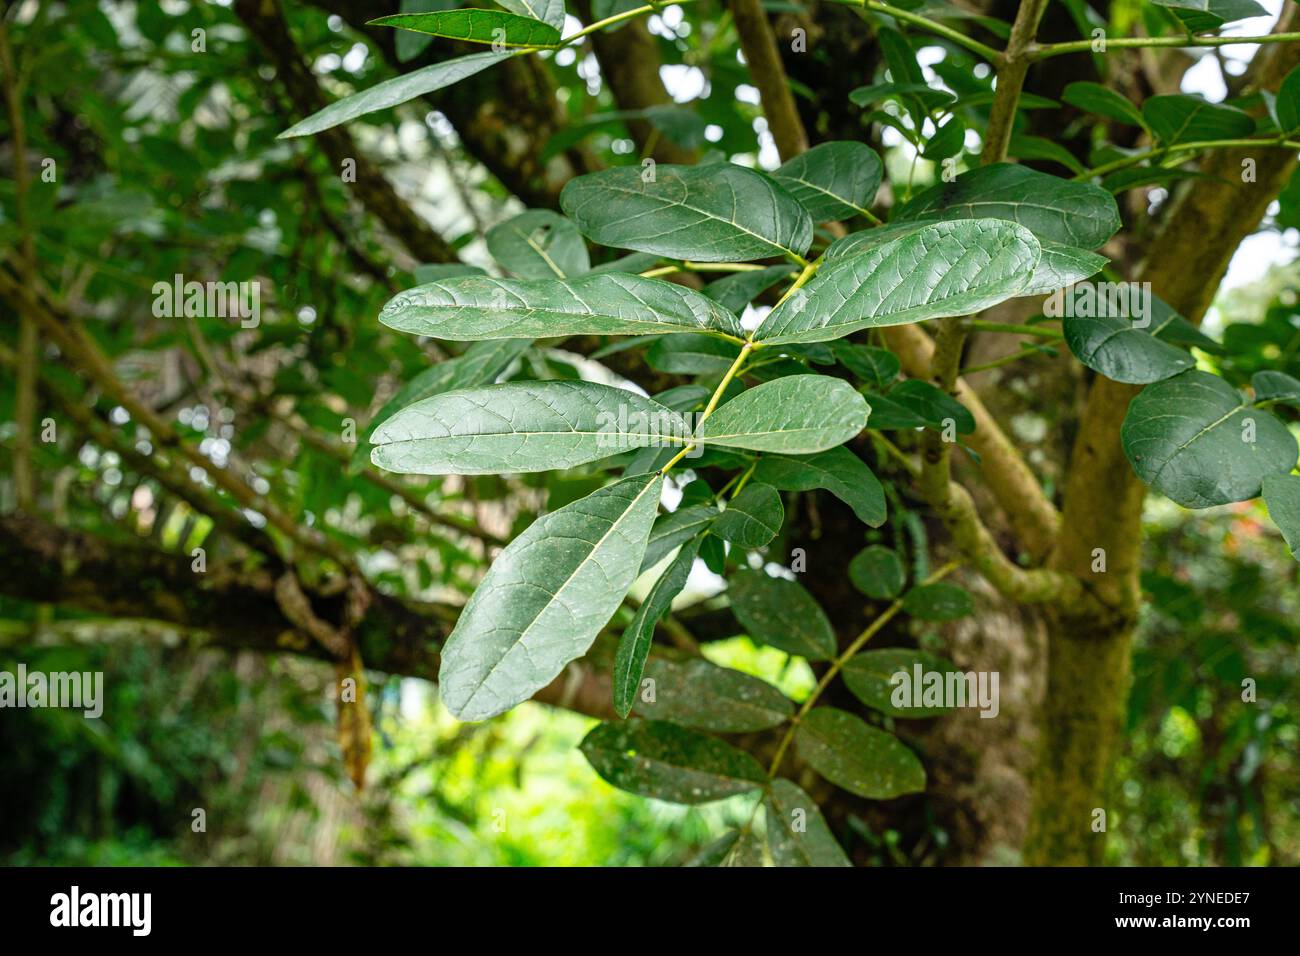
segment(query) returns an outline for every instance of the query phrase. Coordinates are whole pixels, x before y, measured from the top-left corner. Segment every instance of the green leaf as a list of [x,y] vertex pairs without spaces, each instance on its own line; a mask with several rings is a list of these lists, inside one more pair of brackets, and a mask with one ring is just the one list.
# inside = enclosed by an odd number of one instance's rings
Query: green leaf
[[741,548],[754,549],[762,547],[776,536],[784,520],[784,510],[779,492],[771,486],[760,482],[752,482],[730,501],[725,511],[718,517],[713,530],[717,536]]
[[571,661],[583,655],[620,604],[639,571],[664,481],[656,475],[624,479],[538,519],[499,554],[462,612],[442,652],[439,681],[442,700],[452,714],[462,720],[481,720],[505,712],[549,684]]
[[1256,403],[1277,402],[1300,408],[1300,380],[1282,372],[1266,370],[1255,373],[1252,377],[1251,384],[1254,391]]
[[834,656],[836,649],[835,637],[829,621],[820,607],[802,586],[795,582],[770,576],[760,570],[747,570],[739,572],[729,579],[728,593],[733,613],[737,620],[753,640],[813,660],[829,659]]
[[1288,71],[1281,84],[1275,103],[1276,120],[1281,134],[1288,136],[1300,130],[1300,66]]
[[900,361],[895,354],[885,349],[840,341],[832,343],[834,357],[849,371],[866,384],[879,388],[887,388],[898,377],[901,367]]
[[411,270],[417,284],[423,284],[451,277],[471,275],[487,275],[487,271],[479,267],[457,262],[458,263],[427,263],[416,266]]
[[381,424],[371,435],[373,463],[386,470],[411,474],[477,474],[522,473],[569,468],[637,448],[668,445],[684,446],[690,435],[690,426],[680,415],[630,390],[584,381],[510,382],[438,394],[407,407]]
[[917,757],[891,734],[869,726],[854,714],[828,707],[817,707],[804,716],[795,732],[795,744],[798,755],[829,781],[850,792],[871,799],[886,799],[925,790],[925,771]]
[[1262,492],[1270,517],[1281,532],[1293,556],[1300,560],[1300,476],[1285,474],[1269,474],[1262,481]]
[[430,12],[397,14],[383,17],[366,22],[368,26],[386,26],[434,36],[484,44],[494,44],[496,48],[533,48],[554,46],[560,39],[560,32],[556,27],[536,19],[498,10],[469,8]]
[[847,662],[841,673],[847,687],[863,703],[873,709],[891,716],[905,718],[927,718],[947,713],[953,708],[942,706],[925,706],[919,701],[912,701],[912,706],[896,706],[893,699],[901,673],[911,685],[915,669],[919,665],[923,674],[937,673],[941,675],[956,672],[956,668],[949,662],[921,651],[901,648],[891,648],[860,652]]
[[[1086,366],[1117,382],[1132,384],[1146,384],[1167,379],[1193,366],[1195,361],[1190,354],[1160,338],[1158,333],[1177,315],[1170,309],[1164,323],[1155,323],[1153,314],[1146,316],[1147,325],[1141,326],[1133,319],[1112,315],[1082,318],[1066,316],[1062,321],[1065,340],[1071,352]],[[1103,306],[1099,311],[1122,311]]]
[[714,445],[793,454],[809,454],[837,446],[858,434],[866,425],[870,410],[865,399],[843,380],[821,375],[789,375],[746,390],[717,408],[698,428],[697,437],[700,442]]
[[391,79],[337,101],[279,134],[281,139],[315,134],[369,113],[389,108],[454,84],[516,54],[509,51],[477,53],[431,65]]
[[736,833],[736,838],[727,853],[725,858],[719,865],[723,867],[764,867],[768,865],[766,846],[766,835],[756,830],[750,821]]
[[942,430],[950,420],[958,434],[968,434],[974,432],[976,425],[973,416],[958,400],[931,383],[917,379],[907,379],[889,390],[888,398],[912,412],[929,427]]
[[834,340],[864,328],[907,324],[938,317],[970,314],[1017,295],[1031,279],[1040,254],[1038,243],[1027,230],[1008,222],[980,220],[934,223],[857,255],[827,261],[812,280],[771,311],[753,335],[755,340],[765,344],[800,343]]
[[1151,96],[1143,103],[1142,112],[1150,128],[1164,147],[1181,143],[1249,137],[1255,130],[1255,120],[1243,111],[1229,106],[1211,103],[1199,96],[1188,94]]
[[[692,167],[661,164],[653,168],[625,167],[610,169],[575,178],[566,185],[560,197],[561,207],[589,239],[603,245],[704,262],[746,260],[803,254],[812,242],[812,220],[795,199],[763,174],[724,162]],[[654,172],[650,182],[642,177]]]
[[1194,33],[1216,30],[1225,23],[1237,20],[1268,15],[1268,11],[1253,0],[1153,0],[1157,5],[1171,8],[1175,14],[1185,25],[1188,31]]
[[740,338],[744,335],[736,317],[700,293],[660,280],[616,273],[579,276],[573,279],[500,279],[484,276],[463,276],[432,282],[398,294],[382,307],[380,322],[399,331],[461,341],[501,338],[532,338],[595,334],[658,334],[708,331]]
[[848,867],[852,865],[835,838],[816,804],[808,794],[790,780],[776,778],[770,786],[765,805],[767,835],[769,850],[776,865],[786,867]]
[[662,721],[634,720],[623,723],[603,723],[591,731],[579,747],[598,775],[617,788],[640,795],[683,804],[700,804],[751,791],[762,786],[767,779],[762,767],[748,754],[710,736]]
[[1091,277],[1104,268],[1108,261],[1106,257],[1090,251],[1039,239],[1041,255],[1033,276],[1020,295],[1030,296],[1048,293]]
[[730,368],[739,353],[739,348],[735,343],[712,336],[700,334],[680,334],[660,337],[646,353],[646,362],[654,370],[669,374],[696,375],[723,374]]
[[558,29],[562,28],[565,21],[565,7],[564,0],[498,0],[499,5],[516,14],[542,21]]
[[809,457],[792,457],[781,455],[766,455],[761,458],[753,478],[785,491],[806,491],[821,488],[829,491],[852,508],[859,520],[871,527],[879,527],[886,520],[886,505],[883,487],[867,465],[847,447],[838,447]]
[[887,100],[895,100],[910,109],[914,103],[928,111],[946,110],[958,101],[955,97],[947,91],[932,88],[923,82],[918,83],[884,83],[856,88],[849,93],[849,100],[856,105],[865,108]]
[[1044,160],[1058,163],[1076,174],[1084,174],[1086,170],[1076,157],[1060,144],[1046,138],[1017,133],[1012,135],[1008,152],[1022,160]]
[[903,599],[903,609],[910,615],[924,620],[939,621],[953,620],[970,615],[974,609],[973,602],[969,593],[959,586],[945,583],[922,584],[907,592]]
[[930,161],[937,162],[960,154],[964,148],[966,128],[965,124],[956,116],[952,116],[943,125],[938,127],[935,133],[925,144],[922,150],[922,156]]
[[1062,95],[1063,101],[1085,111],[1126,124],[1145,128],[1145,121],[1137,107],[1122,95],[1107,87],[1097,83],[1083,81],[1068,84]]
[[1073,182],[1033,170],[1021,165],[1000,163],[982,167],[963,174],[951,183],[939,183],[919,194],[895,213],[893,223],[937,219],[996,219],[1017,222],[1040,239],[1082,249],[1096,249],[1107,241],[1122,225],[1114,197],[1096,185]]
[[678,662],[656,657],[651,659],[645,667],[645,675],[654,680],[653,701],[646,701],[644,693],[634,700],[636,714],[647,718],[667,720],[680,725],[717,733],[755,732],[776,726],[787,720],[794,712],[793,704],[776,688],[757,678],[699,659]]
[[1131,402],[1121,429],[1121,440],[1128,460],[1142,480],[1185,508],[1200,508],[1257,497],[1265,475],[1290,472],[1297,460],[1297,444],[1285,426],[1269,412],[1251,407],[1237,390],[1217,376],[1194,369],[1147,387]]
[[644,253],[630,253],[611,261],[592,267],[590,272],[594,274],[609,272],[617,272],[633,274],[644,272],[654,267],[659,262],[660,257]]
[[[401,31],[395,38],[395,51],[398,62],[406,63],[418,56],[434,40],[430,35]],[[455,0],[402,0],[401,13],[424,13],[455,8]]]
[[688,541],[654,584],[621,637],[617,646],[613,668],[613,698],[615,711],[621,717],[627,717],[634,703],[652,641],[655,625],[670,609],[673,600],[685,585],[698,551],[698,541]]
[[401,409],[438,393],[490,383],[503,373],[532,344],[526,339],[504,339],[472,344],[461,356],[440,362],[424,370],[408,382],[374,414],[349,465],[349,472],[355,474],[370,458],[370,440],[378,426],[386,421]]
[[547,279],[575,277],[590,271],[590,260],[585,241],[571,221],[549,210],[529,210],[489,229],[484,237],[489,251],[499,265],[523,279]]
[[905,580],[905,570],[901,559],[893,549],[877,545],[873,545],[859,552],[850,562],[848,570],[850,581],[860,592],[876,600],[892,600],[901,593]]
[[[1092,252],[1037,237],[1041,255],[1028,283],[1015,294],[1023,296],[1044,294],[1085,279],[1099,272],[1108,261],[1106,257]],[[896,223],[851,234],[833,242],[825,254],[826,260],[841,259],[866,252],[889,242],[917,233],[929,224],[925,221]]]
[[713,299],[733,313],[739,313],[757,297],[781,279],[792,275],[794,267],[787,265],[778,265],[760,269],[737,272],[708,284],[702,291],[707,296]]
[[742,830],[730,830],[721,837],[707,845],[685,864],[686,867],[704,867],[713,868],[728,865],[727,861],[732,855],[742,837]]
[[660,516],[653,525],[641,570],[647,570],[657,564],[675,548],[704,533],[719,515],[718,509],[711,503],[680,507],[675,511]]
[[883,167],[878,155],[864,144],[850,141],[821,143],[784,164],[772,173],[772,177],[803,205],[815,222],[836,221],[867,213],[882,179]]

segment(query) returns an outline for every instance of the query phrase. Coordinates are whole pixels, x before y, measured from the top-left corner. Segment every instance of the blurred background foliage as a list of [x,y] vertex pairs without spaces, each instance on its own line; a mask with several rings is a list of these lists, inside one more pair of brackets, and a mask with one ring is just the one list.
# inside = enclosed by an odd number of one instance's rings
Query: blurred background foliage
[[[438,50],[402,48],[357,28],[383,4],[285,3],[289,39],[253,29],[230,2],[18,2],[4,13],[22,78],[29,154],[53,162],[54,182],[35,177],[28,196],[41,275],[75,309],[119,376],[208,458],[355,559],[378,588],[403,598],[460,603],[482,571],[486,534],[506,538],[548,504],[574,498],[587,475],[392,483],[370,471],[349,471],[348,421],[361,430],[387,398],[444,353],[383,329],[374,318],[391,292],[414,284],[441,244],[468,263],[488,264],[483,231],[526,207],[550,205],[569,176],[670,146],[697,157],[712,149],[753,165],[774,166],[774,150],[728,16],[713,2],[664,9],[648,27],[669,94],[634,112],[616,103],[593,55],[564,52],[533,61],[536,76],[470,83],[349,127],[357,155],[374,157],[421,226],[378,216],[318,141],[277,141],[278,132],[313,109],[292,94],[282,53],[310,67],[327,99],[370,86]],[[532,703],[485,725],[460,725],[443,713],[428,682],[370,674],[375,743],[368,790],[358,798],[344,774],[334,738],[330,667],[307,659],[204,647],[175,627],[0,597],[0,669],[104,670],[109,719],[90,721],[57,709],[0,712],[0,861],[11,864],[680,864],[750,809],[747,798],[689,810],[616,792],[593,773],[575,747],[594,720]],[[1296,701],[1300,612],[1297,564],[1254,505],[1189,512],[1152,504],[1144,585],[1150,599],[1136,648],[1118,807],[1111,823],[1110,862],[1144,864],[1300,864],[1300,774]],[[212,513],[174,492],[185,476],[259,532],[267,524],[176,458],[151,471],[131,456],[160,461],[151,435],[104,392],[62,363],[42,363],[42,411],[59,422],[59,441],[32,448],[45,508],[59,526],[184,554],[203,545],[209,562],[254,569],[263,559],[215,527]],[[1220,296],[1214,320],[1231,349],[1220,370],[1238,384],[1264,366],[1300,375],[1300,287],[1293,261],[1300,188],[1282,196],[1265,251],[1279,267]],[[865,138],[919,188],[935,171],[848,104],[847,90],[868,81],[879,51],[850,41],[852,13],[830,8],[794,87],[817,135]],[[222,317],[167,321],[153,315],[153,285],[180,273],[188,279],[261,282],[263,322],[253,331]],[[926,809],[905,824],[853,823],[858,858],[884,864],[944,862],[948,836]],[[810,677],[740,637],[708,646],[709,656],[806,694]],[[538,347],[522,359],[533,377],[574,376],[579,354]],[[3,472],[11,473],[15,414],[12,360],[0,396]],[[18,246],[14,178],[0,178],[0,248]],[[112,432],[68,421],[55,395],[112,423]],[[1133,1],[1093,5],[1126,30],[1137,18]],[[1246,676],[1257,680],[1258,707],[1234,707]],[[1,343],[13,359],[18,334],[7,302]],[[1061,135],[1066,144],[1091,136],[1077,116]],[[4,119],[2,163],[13,168],[11,123]],[[771,3],[773,15],[799,14],[799,5]],[[510,158],[519,149],[536,160],[529,168]],[[1059,16],[1089,18],[1081,2]],[[1240,73],[1221,59],[1225,81]]]

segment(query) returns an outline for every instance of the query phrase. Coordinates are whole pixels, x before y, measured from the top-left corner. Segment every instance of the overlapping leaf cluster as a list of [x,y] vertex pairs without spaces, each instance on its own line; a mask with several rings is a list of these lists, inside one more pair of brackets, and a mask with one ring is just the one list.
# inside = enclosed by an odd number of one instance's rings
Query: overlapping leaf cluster
[[[719,160],[688,167],[646,163],[579,176],[561,194],[563,214],[533,210],[495,228],[486,238],[504,278],[473,271],[440,277],[393,297],[379,318],[392,329],[475,345],[458,360],[470,374],[443,374],[410,386],[369,434],[377,466],[407,473],[465,475],[581,469],[606,480],[592,492],[544,515],[496,556],[442,652],[442,700],[462,720],[491,718],[530,698],[587,653],[643,573],[654,579],[618,642],[612,665],[615,719],[592,731],[582,749],[600,776],[623,789],[686,804],[762,790],[766,832],[749,822],[706,851],[702,862],[846,863],[809,795],[778,775],[786,742],[827,781],[863,797],[883,800],[925,788],[922,762],[887,726],[829,706],[796,707],[770,685],[736,671],[657,651],[653,633],[699,563],[724,576],[737,625],[754,640],[811,661],[832,661],[850,691],[881,716],[929,716],[933,709],[899,711],[889,700],[890,676],[914,663],[942,672],[950,665],[915,651],[868,651],[843,660],[827,617],[793,575],[768,572],[784,520],[784,493],[820,488],[840,496],[869,527],[885,521],[885,491],[860,454],[863,431],[976,426],[968,410],[926,381],[899,379],[899,360],[876,342],[850,339],[872,329],[978,312],[1014,297],[1046,294],[1096,275],[1108,261],[1098,251],[1121,226],[1109,189],[1008,164],[992,164],[939,183],[897,205],[884,225],[871,212],[883,174],[880,159],[862,143],[822,144],[769,174]],[[1159,301],[1149,326],[1113,314],[1064,320],[1064,339],[1084,365],[1119,382],[1150,385],[1130,407],[1122,438],[1137,475],[1182,505],[1201,507],[1264,495],[1291,540],[1297,535],[1296,442],[1264,405],[1300,401],[1300,383],[1281,372],[1260,372],[1249,400],[1221,378],[1196,368],[1191,347],[1211,355],[1219,346]],[[958,99],[927,87],[904,36],[880,30],[892,79],[854,92],[859,106],[893,99],[903,111],[876,113],[934,160],[960,154],[965,127],[957,110],[986,103],[992,90],[968,89]],[[609,347],[641,349],[651,368],[696,376],[693,384],[648,396],[622,382],[499,379],[529,341],[572,336],[629,336]],[[1148,131],[1164,149],[1255,133],[1256,123],[1243,111],[1184,96],[1153,97],[1139,110],[1103,86],[1074,83],[1066,102]],[[393,16],[380,22],[438,36],[533,49],[560,45],[558,4],[542,12],[511,2],[511,12],[467,10]],[[944,619],[970,612],[969,597],[951,585],[921,582],[905,593],[906,575],[895,551],[874,545],[853,559],[852,582],[866,594],[918,617]],[[288,131],[306,134],[447,83],[513,53],[497,51],[436,65],[342,101]],[[716,735],[779,729],[785,736],[770,768]],[[1296,125],[1294,104],[1285,96],[1269,113],[1283,136]],[[1169,3],[1189,25],[1218,17],[1214,8]],[[668,280],[679,271],[719,275],[700,291]],[[817,225],[834,221],[876,224],[834,240]],[[626,254],[594,269],[588,243]],[[1051,146],[1020,137],[1022,155],[1052,158]],[[747,309],[779,283],[784,290],[771,310]]]

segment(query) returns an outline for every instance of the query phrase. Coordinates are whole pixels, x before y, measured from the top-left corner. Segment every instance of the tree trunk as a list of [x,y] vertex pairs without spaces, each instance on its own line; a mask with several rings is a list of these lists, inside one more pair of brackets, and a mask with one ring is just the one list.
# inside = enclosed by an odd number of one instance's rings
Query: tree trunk
[[1036,770],[1025,857],[1027,865],[1101,865],[1104,852],[1110,790],[1110,773],[1118,750],[1129,681],[1132,628],[1123,626],[1099,631],[1097,620],[1068,618],[1055,612],[1049,614],[1052,637],[1047,669],[1047,685],[1041,713],[1039,761]]

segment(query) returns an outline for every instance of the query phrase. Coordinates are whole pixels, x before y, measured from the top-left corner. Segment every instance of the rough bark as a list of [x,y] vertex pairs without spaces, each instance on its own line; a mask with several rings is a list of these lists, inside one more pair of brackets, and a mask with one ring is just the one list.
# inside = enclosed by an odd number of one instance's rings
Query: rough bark
[[[1090,389],[1067,472],[1061,535],[1051,565],[1078,578],[1109,611],[1086,619],[1054,610],[1049,648],[1049,677],[1026,861],[1038,864],[1083,864],[1099,862],[1105,845],[1090,828],[1093,810],[1106,808],[1110,789],[1110,772],[1119,742],[1120,712],[1128,691],[1130,646],[1140,598],[1141,514],[1145,490],[1128,465],[1118,436],[1129,402],[1140,389],[1097,376]],[[1195,323],[1203,317],[1239,244],[1253,231],[1297,165],[1294,152],[1279,150],[1225,150],[1208,155],[1201,167],[1212,178],[1181,190],[1138,276],[1151,283],[1154,292]],[[1258,87],[1276,91],[1284,75],[1300,62],[1300,48],[1291,43],[1263,48],[1252,72]],[[1256,160],[1255,181],[1242,182],[1242,160]],[[1298,14],[1294,5],[1280,18],[1276,30],[1288,30]],[[1105,572],[1093,571],[1098,555],[1105,554]]]

